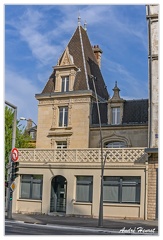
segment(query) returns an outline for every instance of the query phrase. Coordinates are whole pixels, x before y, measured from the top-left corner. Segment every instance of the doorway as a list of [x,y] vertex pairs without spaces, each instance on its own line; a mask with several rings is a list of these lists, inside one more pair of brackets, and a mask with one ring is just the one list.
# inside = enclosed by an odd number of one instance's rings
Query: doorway
[[67,186],[67,182],[66,178],[60,175],[58,175],[53,178],[51,182],[51,195],[50,208],[50,212],[66,212],[66,204]]

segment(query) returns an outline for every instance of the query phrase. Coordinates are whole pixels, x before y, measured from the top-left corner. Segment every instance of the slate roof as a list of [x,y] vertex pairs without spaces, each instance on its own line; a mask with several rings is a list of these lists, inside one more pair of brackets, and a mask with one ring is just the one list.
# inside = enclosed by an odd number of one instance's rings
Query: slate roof
[[[90,78],[91,74],[92,75],[98,79],[95,82],[97,93],[101,98],[108,99],[109,97],[102,75],[95,56],[86,31],[82,26],[78,26],[75,32],[69,42],[67,46],[70,54],[73,57],[74,63],[77,67],[81,69],[81,71],[76,75],[76,79],[74,85],[74,91],[83,90],[90,90],[94,91],[92,81]],[[54,92],[55,76],[55,69],[42,92],[43,93],[47,93]],[[60,63],[64,53],[64,51],[60,59]]]
[[139,100],[128,100],[124,102],[124,109],[122,122],[123,124],[136,123],[147,123],[148,121],[148,99],[143,99]]
[[[124,103],[123,116],[122,121],[122,125],[130,124],[132,125],[143,124],[147,124],[148,120],[148,99],[143,99],[139,100],[126,100]],[[99,104],[100,111],[101,117],[101,123],[105,125],[109,125],[107,123],[107,104]],[[99,124],[98,116],[97,112],[97,108],[96,103],[93,103],[92,110],[92,124]]]
[[[99,104],[100,115],[101,119],[101,124],[107,124],[107,103],[101,103],[103,104]],[[92,120],[92,124],[99,124],[98,112],[97,111],[97,106],[96,102],[93,102],[92,105],[92,114],[91,118]]]
[[[94,92],[93,84],[90,76],[92,75],[98,79],[95,82],[97,93],[100,97],[107,100],[109,99],[109,95],[105,86],[105,82],[104,81],[99,67],[87,34],[87,33],[83,27],[79,25],[75,31],[60,59],[59,64],[61,63],[64,53],[68,46],[69,54],[73,57],[74,65],[81,69],[76,76],[74,87],[74,91],[85,90],[91,90]],[[148,122],[148,99],[144,99],[140,100],[126,100],[124,103],[124,109],[122,123],[123,125],[128,124],[140,124]],[[51,75],[42,92],[42,94],[47,93],[53,93],[55,88],[55,68]],[[101,123],[107,126],[107,103],[105,104],[99,104],[101,116]],[[92,103],[92,124],[99,124],[97,109],[96,103]]]
[[49,79],[44,88],[42,92],[43,93],[50,93],[54,92],[55,86],[55,70],[54,70],[50,77],[49,78]]

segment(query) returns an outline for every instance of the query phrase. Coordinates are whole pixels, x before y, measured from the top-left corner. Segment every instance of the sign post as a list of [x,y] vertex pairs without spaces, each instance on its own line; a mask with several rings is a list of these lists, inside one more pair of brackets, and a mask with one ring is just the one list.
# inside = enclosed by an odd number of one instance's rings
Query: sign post
[[[7,179],[9,184],[7,191],[7,215],[8,219],[12,219],[12,192],[10,188],[11,182],[12,169],[10,167],[8,170],[8,175]],[[5,104],[9,106],[10,108],[14,109],[13,128],[12,126],[12,149],[15,148],[16,136],[17,119],[17,106],[14,105],[7,101],[5,101]],[[9,160],[9,164],[10,166],[12,161],[10,156]]]
[[12,182],[11,186],[10,187],[13,193],[14,189],[15,191],[16,186],[15,182]]

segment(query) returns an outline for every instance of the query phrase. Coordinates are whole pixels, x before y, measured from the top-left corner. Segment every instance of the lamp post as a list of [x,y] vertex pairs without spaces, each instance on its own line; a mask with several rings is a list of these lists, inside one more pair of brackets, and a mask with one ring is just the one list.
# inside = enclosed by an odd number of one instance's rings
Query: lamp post
[[[27,121],[29,120],[24,117],[20,117],[20,120],[24,120]],[[30,119],[31,123],[32,122],[36,127],[37,125],[34,121]]]
[[100,138],[101,155],[101,178],[100,193],[100,197],[99,212],[98,225],[99,227],[103,226],[103,182],[104,168],[106,159],[106,155],[105,157],[105,161],[103,158],[103,153],[102,138],[101,121],[100,111],[99,108],[99,104],[97,94],[95,83],[95,81],[93,81],[97,78],[92,75],[91,76],[91,77],[93,84],[95,95],[97,107],[98,116],[99,122]]
[[[7,215],[8,219],[11,219],[12,217],[12,189],[11,191],[10,187],[12,183],[11,181],[12,181],[11,177],[12,171],[12,165],[11,156],[9,156],[8,169],[8,174],[7,178],[8,182],[7,197]],[[17,118],[17,108],[16,106],[12,104],[7,101],[5,101],[5,104],[12,108],[13,110],[14,108],[14,117],[13,121],[12,138],[12,150],[15,147],[16,137]]]

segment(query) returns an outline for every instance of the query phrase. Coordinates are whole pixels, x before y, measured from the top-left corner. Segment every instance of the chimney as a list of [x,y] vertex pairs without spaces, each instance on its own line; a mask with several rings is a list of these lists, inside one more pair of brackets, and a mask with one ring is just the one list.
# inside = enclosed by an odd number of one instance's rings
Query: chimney
[[96,45],[92,46],[92,49],[97,60],[97,62],[99,66],[100,69],[101,67],[101,59],[102,51],[99,47],[99,45]]
[[26,130],[28,131],[31,127],[32,129],[32,120],[30,119],[28,119],[27,122]]

